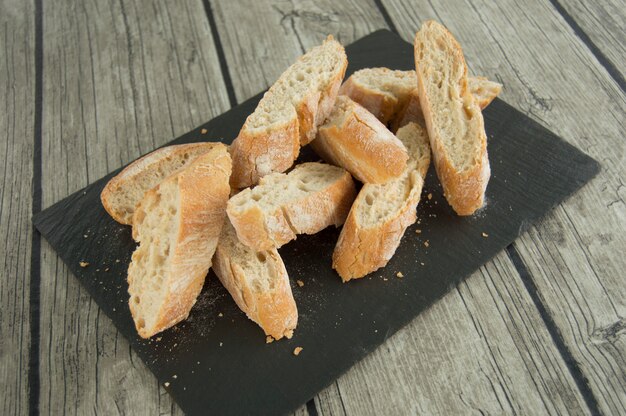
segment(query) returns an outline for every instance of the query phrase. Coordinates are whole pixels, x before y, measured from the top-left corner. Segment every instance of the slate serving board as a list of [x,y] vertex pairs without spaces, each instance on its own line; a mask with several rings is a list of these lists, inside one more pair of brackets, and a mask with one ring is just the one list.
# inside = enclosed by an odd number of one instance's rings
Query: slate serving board
[[[291,278],[299,313],[299,323],[293,339],[266,344],[262,331],[239,310],[211,271],[199,299],[187,321],[147,341],[137,337],[127,304],[126,272],[134,246],[129,228],[115,223],[100,205],[99,194],[114,172],[36,215],[33,220],[36,227],[49,242],[130,344],[185,412],[192,414],[283,414],[295,410],[441,297],[449,290],[508,245],[531,223],[578,189],[599,171],[598,163],[501,100],[496,99],[484,112],[492,174],[487,191],[486,206],[471,218],[456,217],[443,198],[441,189],[431,167],[418,211],[419,223],[409,228],[395,256],[386,267],[363,279],[344,284],[331,268],[331,256],[339,231],[333,227],[313,236],[303,236],[279,249]],[[363,67],[385,66],[397,69],[413,69],[413,47],[390,32],[383,30],[364,37],[346,48],[349,64],[347,75]],[[182,143],[221,138],[228,144],[233,140],[248,114],[252,112],[261,94],[171,142]],[[304,148],[300,160],[318,160],[310,150]],[[305,348],[297,358],[291,353],[297,345]],[[296,279],[303,280],[304,288],[295,284]],[[89,267],[80,267],[80,261],[89,262]],[[404,278],[395,278],[398,271],[403,272]]]

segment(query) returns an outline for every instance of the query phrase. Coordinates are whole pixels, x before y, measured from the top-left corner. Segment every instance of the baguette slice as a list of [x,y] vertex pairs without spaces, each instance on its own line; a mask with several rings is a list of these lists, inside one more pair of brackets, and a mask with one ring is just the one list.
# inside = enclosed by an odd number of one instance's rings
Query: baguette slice
[[468,86],[477,103],[481,109],[486,108],[499,94],[502,88],[502,84],[492,81],[491,81],[484,77],[468,77]]
[[487,153],[484,123],[480,107],[468,88],[467,68],[460,45],[445,27],[433,21],[427,21],[416,35],[414,45],[419,97],[430,139],[436,170],[448,202],[458,215],[470,215],[483,206],[484,196],[490,175],[490,168]]
[[349,173],[338,167],[320,163],[305,163],[297,166],[288,174],[274,174],[264,177],[254,189],[246,189],[231,198],[228,203],[227,212],[241,242],[256,251],[268,250],[279,247],[296,238],[297,234],[314,234],[331,225],[339,226],[344,222],[356,194],[355,185]]
[[[407,123],[423,119],[417,91],[417,77],[415,71],[392,70],[384,67],[366,68],[355,72],[346,80],[339,90],[339,94],[345,94],[364,107],[378,118],[384,124],[391,123],[393,133]],[[500,93],[502,85],[482,77],[469,77],[468,81],[470,90],[477,100],[481,108],[485,108]]]
[[382,67],[360,69],[355,72],[344,82],[339,91],[339,95],[346,95],[372,113],[384,124],[391,122],[396,116],[399,111],[405,107],[413,90],[417,89],[417,79],[414,71],[393,70]]
[[235,230],[230,223],[226,220],[213,260],[213,269],[224,286],[229,292],[241,310],[245,312],[248,317],[262,328],[266,334],[277,340],[285,336],[290,339],[297,324],[298,314],[295,301],[293,297],[287,272],[281,257],[275,248],[265,251],[256,252],[239,242]]
[[153,188],[168,176],[178,170],[183,168],[199,156],[210,151],[217,143],[195,143],[169,146],[158,149],[138,159],[129,165],[107,183],[101,194],[101,200],[105,209],[113,219],[122,224],[132,225],[132,217],[136,207],[144,196],[145,192]]
[[383,183],[398,177],[403,173],[408,157],[406,149],[402,143],[371,113],[348,97],[343,95],[337,98],[335,106],[326,123],[319,128],[318,137],[311,144],[316,153],[328,162],[344,168],[360,181],[366,183]]
[[397,136],[405,145],[410,153],[407,168],[401,177],[383,184],[365,184],[356,199],[345,222],[333,254],[333,267],[339,274],[344,282],[364,276],[386,265],[395,252],[407,227],[416,222],[416,208],[419,202],[424,179],[430,163],[430,150],[426,129],[416,123],[410,123],[398,130]]
[[325,119],[331,111],[346,70],[347,58],[343,47],[330,35],[323,44],[312,49],[300,58],[280,76],[278,80],[265,94],[254,111],[247,119],[231,148],[233,160],[233,174],[231,178],[231,186],[239,189],[256,184],[260,178],[274,172],[284,172],[292,165],[299,153],[300,146],[308,143],[315,138],[317,128]]
[[225,209],[230,191],[228,181],[231,170],[231,161],[225,144],[216,144],[209,152],[200,156],[186,168],[170,176],[154,188],[147,192],[135,211],[133,219],[133,236],[139,243],[128,270],[129,304],[136,328],[141,337],[147,338],[172,326],[186,318],[202,287],[214,253],[225,217]]

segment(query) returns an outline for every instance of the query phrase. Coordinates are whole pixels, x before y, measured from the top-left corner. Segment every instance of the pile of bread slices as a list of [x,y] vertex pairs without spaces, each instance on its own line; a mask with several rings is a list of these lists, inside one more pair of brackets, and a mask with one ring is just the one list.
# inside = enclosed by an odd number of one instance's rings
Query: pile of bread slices
[[[100,196],[107,212],[119,223],[131,225],[133,238],[139,243],[128,270],[129,306],[139,335],[147,338],[187,318],[211,266],[238,306],[272,338],[291,337],[299,318],[285,267],[277,249],[302,234],[315,234],[330,225],[343,226],[333,256],[333,266],[344,281],[359,278],[386,265],[395,252],[407,227],[416,221],[416,210],[432,153],[437,173],[449,203],[459,215],[470,215],[482,206],[490,171],[481,110],[499,93],[501,85],[482,78],[469,77],[460,45],[442,25],[429,20],[414,37],[416,71],[400,71],[383,68],[360,69],[342,83],[348,60],[343,47],[330,36],[321,46],[314,47],[281,75],[246,121],[230,148],[218,141],[164,147],[132,163],[108,183]],[[326,163],[305,163],[293,166],[301,147],[309,144]],[[358,194],[354,179],[364,183]]]

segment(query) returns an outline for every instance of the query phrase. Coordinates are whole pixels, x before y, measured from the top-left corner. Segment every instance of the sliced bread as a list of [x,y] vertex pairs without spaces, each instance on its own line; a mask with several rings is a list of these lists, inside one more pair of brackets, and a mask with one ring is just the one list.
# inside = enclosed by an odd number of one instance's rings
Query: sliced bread
[[407,227],[416,221],[416,208],[419,202],[424,179],[430,163],[430,149],[426,130],[417,123],[410,123],[397,131],[397,136],[407,147],[409,155],[407,168],[401,177],[383,184],[365,184],[357,196],[344,225],[333,254],[333,267],[339,274],[344,282],[356,278],[362,277],[386,265],[395,252]]
[[400,110],[404,108],[413,90],[417,89],[417,80],[414,71],[393,70],[382,67],[360,69],[355,72],[344,82],[339,91],[339,95],[346,95],[372,113],[384,124],[391,122]]
[[291,338],[293,331],[296,327],[298,318],[297,308],[293,297],[287,272],[278,251],[274,248],[264,251],[257,252],[239,242],[235,230],[227,219],[225,223],[214,257],[212,268],[224,286],[229,292],[241,310],[245,312],[248,317],[262,328],[266,334],[278,340],[284,336]]
[[[340,88],[339,93],[346,95],[361,105],[373,114],[384,124],[390,123],[394,133],[400,127],[412,121],[423,119],[417,91],[417,78],[415,70],[393,70],[382,67],[360,69],[352,74]],[[468,81],[470,90],[477,100],[481,108],[485,108],[499,93],[501,89],[501,84],[491,81],[483,77],[469,77]]]
[[255,188],[244,190],[231,198],[228,203],[227,212],[241,242],[256,251],[268,250],[279,247],[296,238],[296,234],[314,234],[331,225],[339,226],[344,222],[356,194],[355,186],[350,174],[343,169],[322,163],[305,163],[295,167],[289,174],[281,174],[277,173],[265,176]]
[[143,197],[146,191],[150,190],[171,174],[187,165],[200,155],[206,153],[214,147],[217,143],[191,143],[164,147],[150,153],[131,163],[107,183],[101,194],[101,200],[104,207],[114,220],[120,223],[130,225],[132,224],[132,217],[136,207]]
[[458,215],[470,215],[483,206],[485,192],[490,175],[490,168],[487,153],[484,123],[480,107],[468,87],[467,68],[461,47],[449,31],[442,25],[433,21],[427,21],[416,35],[414,45],[419,97],[430,140],[436,170],[447,200]]
[[235,188],[243,188],[257,183],[260,178],[274,172],[284,172],[292,165],[299,153],[300,146],[308,143],[315,138],[317,127],[321,124],[331,111],[346,70],[347,60],[344,48],[330,36],[323,44],[312,49],[300,58],[280,76],[278,80],[265,94],[254,111],[247,119],[231,148],[233,160],[233,173],[230,184]]
[[197,158],[186,168],[168,177],[154,188],[147,192],[136,209],[133,218],[133,236],[139,244],[132,256],[132,261],[128,270],[129,304],[136,328],[141,337],[147,338],[186,319],[203,285],[224,222],[226,205],[230,191],[228,181],[231,170],[231,160],[225,145],[217,143],[212,149]]
[[314,150],[324,159],[328,162],[344,168],[360,181],[366,183],[383,183],[398,177],[403,173],[408,157],[406,149],[402,143],[371,113],[345,95],[341,95],[337,99],[334,107],[326,123],[320,126],[317,137],[311,144]]

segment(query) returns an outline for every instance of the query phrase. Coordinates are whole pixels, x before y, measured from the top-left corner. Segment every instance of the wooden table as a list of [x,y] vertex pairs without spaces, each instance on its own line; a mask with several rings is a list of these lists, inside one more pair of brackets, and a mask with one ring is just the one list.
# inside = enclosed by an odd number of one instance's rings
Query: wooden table
[[463,283],[296,413],[301,414],[587,414],[626,414],[626,163],[625,2],[608,0],[601,6],[578,0],[416,2],[403,0],[349,0],[283,1],[270,5],[260,1],[160,0],[5,0],[0,5],[0,145],[3,149],[0,218],[2,280],[0,284],[0,415],[40,412],[46,414],[178,414],[182,413],[44,240],[32,228],[30,216],[124,164],[221,113],[269,86],[292,61],[331,32],[345,45],[379,28],[390,28],[409,41],[423,20],[433,18],[445,24],[462,43],[471,72],[505,84],[501,97],[600,161],[603,169],[595,179]]

